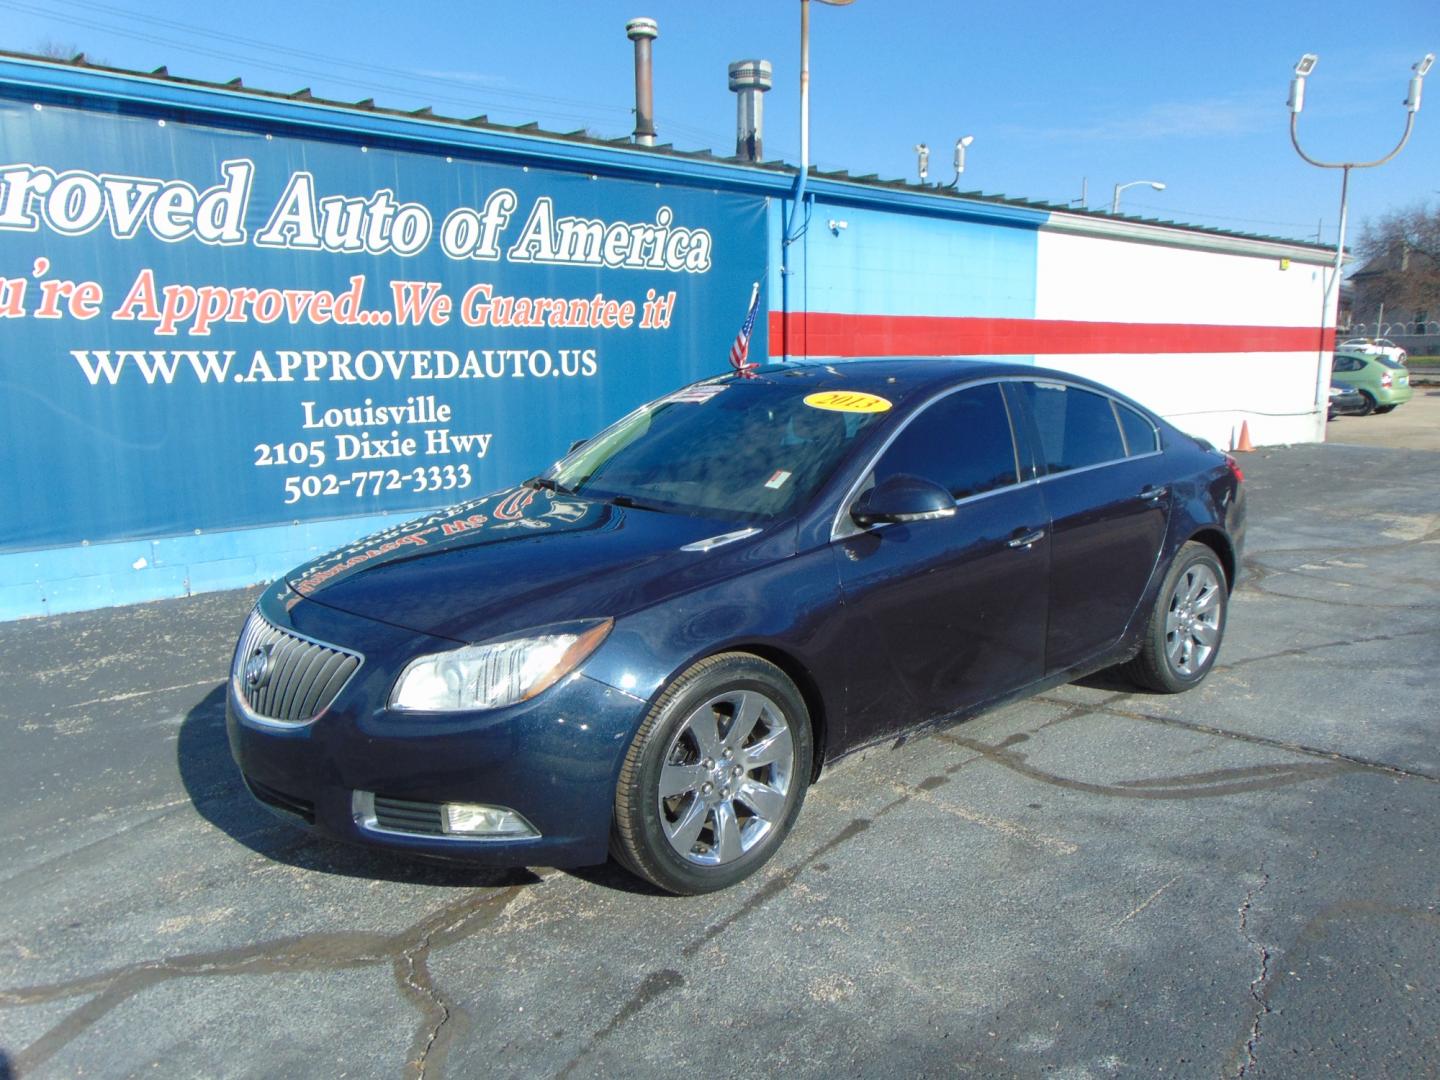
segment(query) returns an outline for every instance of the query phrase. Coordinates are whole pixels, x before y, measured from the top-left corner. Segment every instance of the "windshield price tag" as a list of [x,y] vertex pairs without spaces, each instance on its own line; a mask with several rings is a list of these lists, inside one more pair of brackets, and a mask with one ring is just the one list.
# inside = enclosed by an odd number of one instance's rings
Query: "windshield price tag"
[[792,474],[790,471],[782,470],[776,470],[763,486],[768,489],[777,490],[782,487],[790,478]]

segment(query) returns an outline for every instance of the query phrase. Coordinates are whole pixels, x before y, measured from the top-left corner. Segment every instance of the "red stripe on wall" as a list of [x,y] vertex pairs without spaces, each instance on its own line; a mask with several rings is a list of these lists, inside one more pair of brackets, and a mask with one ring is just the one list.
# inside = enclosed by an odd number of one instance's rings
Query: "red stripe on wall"
[[[981,355],[1302,352],[1334,348],[1334,328],[1306,327],[1100,322],[1028,319],[870,315],[811,312],[789,316],[789,355],[842,356]],[[786,354],[785,321],[780,312],[769,313],[769,352],[773,357]]]

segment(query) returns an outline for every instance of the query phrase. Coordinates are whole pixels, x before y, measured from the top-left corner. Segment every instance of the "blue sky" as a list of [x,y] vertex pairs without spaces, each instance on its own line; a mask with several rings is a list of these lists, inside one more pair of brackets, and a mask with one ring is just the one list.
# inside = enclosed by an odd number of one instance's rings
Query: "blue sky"
[[[954,139],[974,135],[961,188],[1065,203],[1080,198],[1085,177],[1091,207],[1108,207],[1115,182],[1161,179],[1168,190],[1129,189],[1121,205],[1131,213],[1274,235],[1335,239],[1340,174],[1303,164],[1289,143],[1285,102],[1293,63],[1307,50],[1320,54],[1301,122],[1302,143],[1312,155],[1330,159],[1379,157],[1391,148],[1405,125],[1404,98],[1411,65],[1427,51],[1440,51],[1440,2],[1425,0],[1186,3],[999,3],[992,0],[856,0],[849,8],[812,4],[812,161],[823,167],[915,179],[915,142],[931,146],[931,181],[950,182]],[[109,64],[223,81],[240,75],[247,85],[284,91],[308,86],[317,94],[466,116],[482,113],[507,124],[537,119],[546,128],[622,136],[633,127],[632,53],[623,25],[637,14],[656,18],[656,118],[660,139],[683,147],[733,152],[735,100],[725,87],[728,62],[752,56],[773,61],[776,87],[766,98],[766,156],[798,161],[798,0],[737,0],[728,4],[591,0],[481,0],[413,3],[183,2],[179,0],[0,0],[0,42],[18,51],[70,44]],[[1419,202],[1440,203],[1440,73],[1436,68],[1410,144],[1396,161],[1352,179],[1352,228],[1381,213]]]

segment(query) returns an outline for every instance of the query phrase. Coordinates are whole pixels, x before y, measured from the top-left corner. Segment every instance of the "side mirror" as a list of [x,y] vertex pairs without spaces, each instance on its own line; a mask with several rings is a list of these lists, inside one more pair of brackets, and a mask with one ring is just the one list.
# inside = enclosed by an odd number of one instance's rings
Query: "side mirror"
[[885,523],[903,523],[949,517],[956,513],[955,500],[945,488],[932,481],[912,475],[900,474],[891,477],[862,494],[851,508],[851,517],[859,525],[867,528],[873,525]]

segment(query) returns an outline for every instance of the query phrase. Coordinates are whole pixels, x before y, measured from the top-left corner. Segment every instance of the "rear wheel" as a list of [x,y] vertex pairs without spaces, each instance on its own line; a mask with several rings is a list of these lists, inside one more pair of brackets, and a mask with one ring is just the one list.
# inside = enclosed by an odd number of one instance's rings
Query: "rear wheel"
[[1126,676],[1143,687],[1166,693],[1184,692],[1201,683],[1214,664],[1224,632],[1228,595],[1225,573],[1210,547],[1192,541],[1183,546],[1172,563],[1150,615],[1140,653],[1123,669]]
[[1393,410],[1396,406],[1392,404],[1388,405],[1379,405],[1375,406],[1374,411],[1377,414],[1384,414]]
[[750,654],[728,653],[702,660],[678,677],[647,715],[624,758],[616,793],[611,853],[631,871],[672,893],[695,894],[726,888],[753,873],[776,852],[799,812],[812,770],[812,737],[806,704],[792,681],[776,666]]
[[1375,399],[1369,392],[1361,390],[1361,395],[1364,400],[1364,406],[1359,415],[1370,415],[1377,411],[1377,404]]

